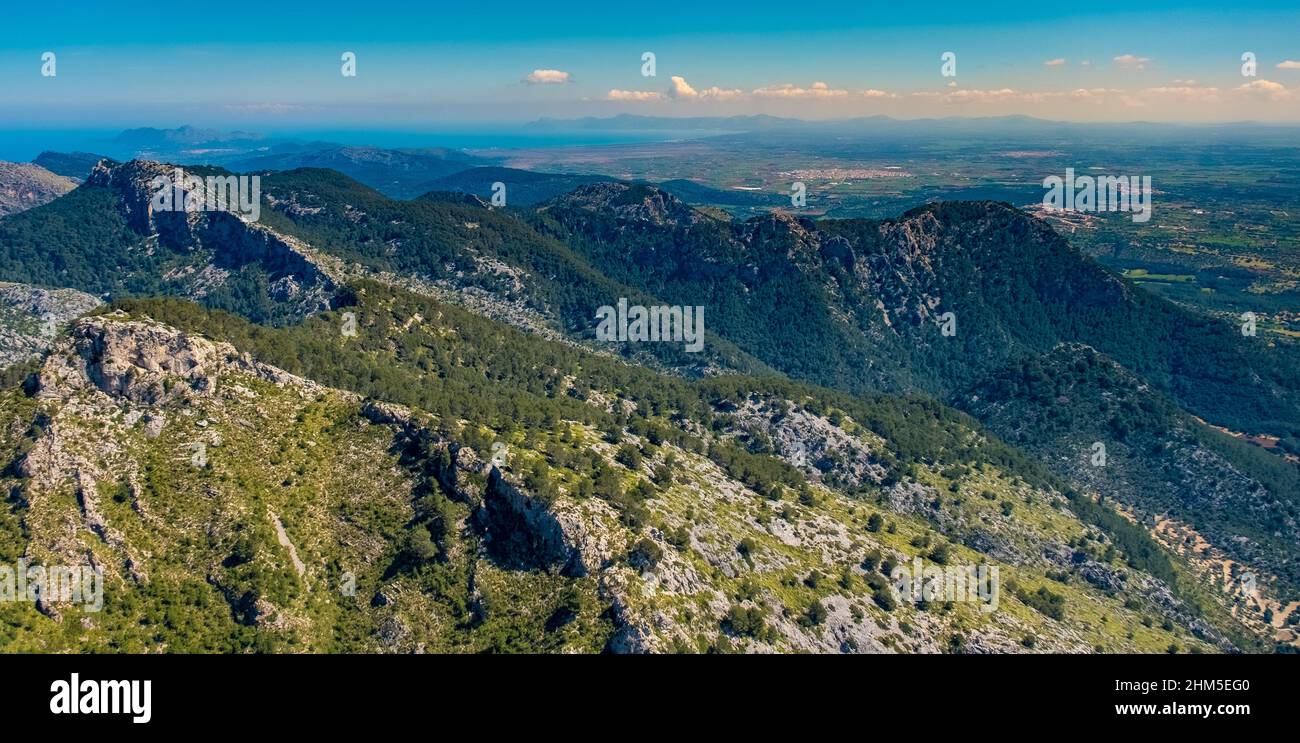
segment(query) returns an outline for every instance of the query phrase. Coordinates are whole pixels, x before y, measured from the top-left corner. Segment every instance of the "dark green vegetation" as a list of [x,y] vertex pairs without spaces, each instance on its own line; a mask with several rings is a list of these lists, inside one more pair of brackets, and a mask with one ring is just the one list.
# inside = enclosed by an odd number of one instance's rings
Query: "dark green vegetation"
[[[716,408],[725,401],[741,401],[752,395],[802,400],[811,411],[840,410],[886,441],[887,457],[896,474],[913,463],[992,464],[1015,472],[1036,485],[1051,485],[1051,475],[1016,450],[987,435],[971,436],[980,425],[968,416],[926,398],[876,394],[853,396],[777,377],[726,376],[695,381],[672,377],[561,343],[545,341],[453,306],[368,280],[352,286],[339,309],[314,316],[295,326],[270,329],[225,312],[205,310],[191,303],[172,299],[119,300],[103,312],[120,309],[235,345],[267,363],[335,387],[418,408],[440,418],[473,420],[498,430],[552,431],[559,420],[581,421],[615,436],[624,425],[643,431],[651,419],[692,420],[714,428]],[[778,482],[796,486],[803,477],[775,458],[724,445],[715,455],[761,492]],[[611,394],[636,403],[636,411],[618,415],[587,402],[593,395]],[[690,435],[658,423],[653,426],[658,433],[694,449]],[[358,336],[341,338],[342,312],[356,312]],[[410,317],[423,317],[435,326],[415,333],[400,331]],[[432,377],[436,386],[420,381]]]
[[[776,214],[739,222],[691,208],[663,189],[644,184],[596,183],[532,208],[489,209],[477,199],[436,194],[401,202],[329,170],[305,169],[266,175],[261,226],[208,219],[193,230],[138,219],[139,189],[114,177],[0,224],[0,278],[112,293],[115,309],[228,342],[258,359],[318,382],[431,414],[435,433],[487,456],[504,440],[529,453],[510,469],[542,505],[603,503],[629,535],[616,564],[642,570],[708,549],[689,528],[700,516],[666,519],[663,510],[708,465],[759,496],[754,522],[798,521],[798,509],[845,518],[840,501],[896,510],[903,527],[851,511],[857,532],[939,564],[977,558],[994,544],[1005,554],[1045,554],[1043,544],[998,530],[1024,524],[1042,538],[1068,528],[1070,562],[1047,571],[1053,587],[1028,579],[1016,600],[1048,621],[1101,621],[1127,590],[1117,572],[1165,582],[1176,597],[1159,609],[1205,638],[1223,632],[1239,647],[1251,647],[1182,562],[1157,545],[1142,524],[1161,514],[1184,518],[1222,549],[1240,535],[1255,542],[1231,554],[1282,579],[1273,589],[1283,598],[1293,589],[1297,468],[1276,455],[1206,430],[1184,410],[1238,430],[1294,436],[1300,421],[1296,348],[1241,336],[1234,325],[1171,305],[1083,257],[1046,225],[1000,203],[931,204],[889,220],[811,220]],[[545,542],[505,517],[457,544],[458,523],[477,512],[435,490],[413,499],[401,532],[383,528],[394,549],[386,578],[410,576],[468,628],[493,602],[472,600],[473,565],[446,557],[486,549],[524,575],[536,566],[521,557]],[[705,354],[688,354],[676,344],[621,345],[617,355],[591,353],[594,309],[624,296],[634,303],[703,305],[709,334]],[[879,477],[850,476],[842,452],[828,452],[808,468],[772,437],[786,415],[821,417],[866,442]],[[536,611],[515,630],[460,636],[458,649],[549,649],[536,624],[592,615],[588,596]],[[770,585],[804,631],[835,621],[821,580],[782,575]],[[726,635],[764,642],[777,631],[775,618],[746,603],[712,623]],[[1107,479],[1061,463],[1060,451],[1077,451],[1080,464],[1097,439],[1111,447],[1117,467]],[[1052,362],[1064,342],[1087,343],[1118,363],[1131,379],[1110,375],[1096,362]],[[878,578],[833,572],[844,591],[869,590],[874,611],[899,611]],[[1180,466],[1169,432],[1223,460],[1206,470]],[[724,553],[758,571],[770,546],[745,537]],[[416,474],[447,471],[446,462],[427,452],[409,463]],[[1143,520],[1137,525],[1116,513],[1105,499],[1121,502]],[[481,302],[472,312],[429,296]],[[343,334],[345,312],[355,314],[357,335]],[[955,336],[941,332],[948,311],[955,315]],[[584,442],[584,426],[604,440]]]
[[100,155],[84,152],[75,152],[65,153],[46,151],[41,153],[32,162],[56,174],[80,180],[86,179],[94,166],[101,160],[107,159]]
[[437,187],[433,184],[444,177],[484,163],[480,158],[456,150],[434,149],[393,150],[370,147],[329,146],[254,156],[221,163],[228,170],[245,173],[260,173],[307,168],[328,169],[342,173],[394,198],[411,198]]
[[[945,397],[1022,355],[1046,352],[1061,342],[1082,342],[1103,351],[1201,416],[1239,430],[1289,432],[1300,420],[1300,351],[1289,345],[1271,347],[1261,338],[1243,337],[1235,325],[1198,315],[1130,286],[1079,254],[1047,226],[1007,206],[981,202],[931,205],[883,222],[856,220],[811,221],[776,215],[732,224],[704,217],[649,186],[585,188],[538,211],[537,228],[567,242],[607,275],[661,297],[679,297],[712,310],[711,328],[752,355],[793,376],[849,390],[916,388]],[[941,335],[942,316],[955,313],[956,335]],[[642,211],[616,211],[637,203]]]
[[[0,480],[11,494],[0,514],[0,559],[11,566],[22,556],[37,564],[77,564],[77,551],[61,536],[67,523],[80,523],[82,503],[105,540],[84,526],[85,542],[106,570],[103,610],[81,615],[79,608],[61,607],[62,618],[22,601],[0,605],[0,649],[47,653],[75,648],[83,652],[597,652],[613,630],[597,599],[594,581],[539,571],[507,571],[485,556],[482,530],[459,528],[471,511],[464,497],[474,482],[447,489],[433,477],[446,453],[427,451],[390,426],[367,424],[356,402],[327,391],[301,398],[295,391],[236,374],[221,379],[250,393],[198,398],[153,407],[150,414],[169,418],[158,436],[143,436],[137,431],[108,433],[46,404],[42,409],[15,389],[3,392],[4,426],[0,427],[0,457],[7,463]],[[71,492],[45,484],[52,473],[30,451],[54,424],[76,435],[86,449],[67,451],[96,490]],[[188,454],[197,439],[210,444],[203,467],[195,467]],[[186,420],[185,411],[202,414],[202,429]]]
[[50,204],[15,215],[0,222],[0,274],[13,281],[56,287],[71,287],[94,293],[105,292],[143,294],[159,293],[163,258],[133,249],[141,243],[141,236],[131,229],[119,208],[116,196],[109,189],[83,186]]
[[[1249,310],[1269,319],[1269,330],[1296,331],[1300,295],[1294,279],[1300,267],[1298,212],[1296,128],[1258,125],[1175,126],[1154,124],[1079,125],[1015,117],[905,121],[875,117],[844,122],[750,121],[739,118],[718,127],[744,132],[689,141],[602,147],[597,161],[589,149],[521,152],[516,159],[542,169],[603,174],[658,182],[687,178],[715,190],[718,196],[688,202],[724,208],[744,218],[766,213],[769,204],[737,204],[721,197],[739,186],[758,188],[761,195],[779,197],[788,209],[791,184],[800,179],[807,187],[809,217],[886,219],[930,201],[995,200],[1032,208],[1043,202],[1042,178],[1066,172],[1149,175],[1157,192],[1151,221],[1137,225],[1122,213],[1052,220],[1077,248],[1118,272],[1139,268],[1153,275],[1186,275],[1191,281],[1142,280],[1149,289],[1175,301],[1230,318]],[[835,170],[864,169],[885,173],[896,167],[905,177],[844,177]]]
[[[1279,577],[1278,592],[1285,597],[1297,591],[1295,552],[1300,543],[1300,470],[1293,462],[1213,431],[1183,410],[1236,430],[1273,433],[1287,442],[1300,419],[1300,350],[1293,344],[1242,335],[1238,325],[1181,308],[1123,280],[1078,253],[1046,225],[1002,204],[948,203],[922,207],[894,220],[812,220],[775,216],[730,223],[703,217],[647,186],[585,188],[537,211],[537,228],[567,242],[609,275],[660,296],[688,297],[709,307],[719,306],[711,328],[747,352],[790,375],[842,389],[925,390],[972,412],[1052,467],[1078,490],[1117,498],[1145,518],[1169,514],[1193,524],[1226,553]],[[1038,359],[1049,353],[1058,359],[1065,343],[1084,343],[1114,359],[1129,381],[1095,380],[1082,388],[1038,377]],[[1094,473],[1083,465],[1094,441],[1128,455],[1143,474],[1119,476],[1118,468]],[[1030,423],[1039,420],[1079,428],[1070,435]],[[1116,391],[1151,385],[1134,399],[1116,399]],[[947,311],[953,313],[955,335],[942,333]],[[1004,409],[996,404],[1007,397],[1030,397]],[[1196,454],[1203,448],[1216,453],[1209,464]]]
[[556,173],[540,173],[512,168],[492,167],[481,167],[457,172],[426,184],[429,191],[457,192],[477,196],[486,201],[492,197],[494,183],[504,183],[506,203],[510,206],[530,206],[569,192],[583,185],[598,182],[607,182],[616,180],[610,177]]
[[[1300,564],[1295,559],[1294,523],[1300,516],[1300,468],[1273,453],[1205,426],[1113,361],[1086,347],[1062,347],[1047,355],[1025,360],[998,373],[963,396],[962,404],[1010,442],[1045,461],[1054,462],[1057,472],[1146,513],[1168,515],[1190,525],[1231,557],[1280,577],[1286,594],[1300,586]],[[1107,457],[1103,466],[1091,462],[1093,442],[1105,443]]]
[[[300,170],[267,177],[264,189],[304,208],[277,210],[263,215],[266,225],[304,240],[313,247],[369,270],[417,276],[427,280],[452,282],[456,287],[484,290],[521,309],[539,314],[568,334],[591,338],[594,334],[594,309],[626,296],[630,303],[653,304],[656,300],[645,292],[619,283],[599,273],[561,242],[539,235],[511,213],[492,210],[470,203],[424,198],[407,201],[394,201],[360,184],[325,170]],[[674,366],[694,366],[709,362],[740,370],[759,370],[765,366],[737,351],[731,344],[719,338],[706,354],[691,355],[675,344],[648,344],[636,349]],[[504,271],[485,264],[484,260],[504,263]],[[363,219],[353,218],[357,211],[365,215]]]
[[[427,184],[430,190],[436,192],[453,192],[476,196],[486,201],[492,196],[494,184],[504,184],[507,205],[514,207],[532,206],[554,199],[586,185],[615,182],[614,177],[585,174],[557,173],[543,173],[504,167],[479,167],[454,173]],[[674,179],[655,184],[659,188],[690,204],[760,207],[779,207],[788,204],[788,200],[774,194],[735,190],[730,191],[715,189],[689,179]],[[365,178],[357,177],[361,181],[370,184]]]
[[[561,421],[581,421],[617,441],[625,429],[707,454],[732,476],[759,493],[806,488],[804,474],[778,458],[719,441],[711,445],[682,429],[690,421],[719,433],[728,430],[728,408],[753,396],[801,400],[806,410],[848,416],[886,443],[880,461],[888,467],[885,485],[904,479],[919,466],[968,471],[990,466],[1015,475],[1031,486],[1069,491],[1068,486],[1041,465],[984,431],[974,419],[928,399],[873,394],[854,396],[783,379],[733,376],[690,382],[530,336],[454,307],[370,281],[353,286],[349,300],[338,311],[314,316],[298,326],[272,329],[176,300],[123,300],[114,307],[227,342],[271,364],[330,385],[415,407],[443,420],[467,419],[506,434],[515,432],[527,438],[552,435]],[[1075,496],[1073,507],[1083,521],[1097,526],[1113,540],[1130,566],[1167,581],[1196,604],[1203,601],[1146,532],[1084,496]],[[614,396],[637,403],[632,413],[615,414],[588,403],[589,398]],[[357,313],[358,337],[341,340],[338,331],[343,310]],[[437,318],[433,325],[412,333],[400,330],[410,317]],[[632,448],[618,455],[626,467],[637,455]],[[620,508],[636,510],[634,503],[613,495]],[[472,437],[466,440],[484,451],[490,442]]]

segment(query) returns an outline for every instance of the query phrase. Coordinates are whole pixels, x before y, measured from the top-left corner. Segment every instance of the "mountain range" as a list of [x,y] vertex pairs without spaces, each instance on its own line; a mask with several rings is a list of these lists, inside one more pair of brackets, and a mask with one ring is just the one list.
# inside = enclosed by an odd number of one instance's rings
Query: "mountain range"
[[[743,221],[683,201],[691,186],[487,168],[456,153],[343,149],[251,157],[225,166],[261,174],[262,218],[256,224],[226,212],[157,212],[148,183],[172,166],[145,160],[96,162],[81,185],[49,203],[0,219],[0,280],[88,295],[87,317],[60,316],[57,334],[11,360],[0,405],[0,461],[11,498],[0,520],[6,559],[93,556],[119,590],[105,613],[73,628],[59,605],[3,607],[0,644],[19,649],[243,650],[484,651],[1255,651],[1289,643],[1300,579],[1300,470],[1282,447],[1261,448],[1241,436],[1300,436],[1300,350],[1162,300],[1083,256],[1049,225],[1007,204],[985,201],[931,203],[887,220],[815,220],[778,211]],[[705,307],[706,345],[698,355],[668,343],[612,345],[596,338],[594,312],[617,302]],[[886,586],[918,558],[927,566],[994,563],[1004,571],[999,611],[959,602],[897,602]],[[492,207],[483,185],[505,182],[509,207]]]

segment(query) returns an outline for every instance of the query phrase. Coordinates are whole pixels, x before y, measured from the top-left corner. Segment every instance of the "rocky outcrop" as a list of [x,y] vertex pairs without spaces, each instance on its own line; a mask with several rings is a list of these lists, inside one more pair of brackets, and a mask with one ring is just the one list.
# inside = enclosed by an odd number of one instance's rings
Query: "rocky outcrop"
[[504,563],[522,568],[541,569],[577,577],[588,575],[609,565],[616,556],[626,553],[626,538],[620,529],[609,528],[618,517],[602,503],[581,504],[565,501],[549,504],[530,494],[495,466],[489,472],[480,517],[491,552]]
[[202,297],[224,282],[229,273],[254,264],[264,270],[271,285],[271,300],[289,305],[292,314],[300,316],[328,309],[330,297],[341,280],[341,271],[336,261],[319,254],[301,241],[246,219],[230,211],[214,210],[186,211],[182,209],[163,211],[154,209],[155,179],[175,180],[177,166],[142,159],[120,164],[100,161],[87,178],[87,186],[109,188],[116,194],[129,227],[140,235],[157,239],[159,245],[182,254],[211,251],[210,268],[218,269],[215,273],[192,267],[168,276],[185,284],[189,295]]
[[95,389],[113,397],[155,407],[170,399],[189,394],[210,395],[215,392],[219,377],[223,372],[238,371],[252,374],[279,385],[293,384],[308,391],[324,389],[314,382],[300,378],[241,354],[228,344],[215,342],[147,320],[124,320],[121,315],[83,319],[75,324],[58,352],[50,354],[36,376],[37,396],[45,398],[65,398],[87,389]]
[[840,487],[857,487],[866,483],[880,483],[886,475],[886,468],[877,459],[877,453],[884,448],[884,441],[872,434],[850,435],[840,426],[782,399],[763,401],[751,397],[736,408],[734,414],[737,424],[736,429],[744,435],[762,434],[769,438],[776,454],[805,473],[813,482],[832,481]]
[[631,224],[641,223],[658,227],[682,227],[691,225],[707,217],[665,190],[645,184],[632,184],[621,182],[609,182],[581,186],[572,192],[553,201],[552,205],[564,208],[576,208],[611,215],[620,222]]
[[[25,558],[32,564],[97,566],[110,582],[144,585],[154,574],[168,570],[152,551],[157,543],[122,525],[132,523],[117,504],[127,504],[138,526],[154,536],[196,524],[179,524],[156,515],[141,484],[149,479],[149,466],[140,451],[156,446],[165,429],[189,430],[179,447],[164,443],[163,455],[188,464],[196,473],[208,470],[208,456],[226,443],[217,422],[224,412],[242,406],[223,426],[251,427],[253,414],[262,412],[262,400],[274,395],[286,409],[326,395],[343,402],[356,401],[356,395],[329,389],[238,353],[233,347],[148,320],[130,320],[121,312],[78,320],[44,360],[35,375],[32,389],[39,411],[30,425],[32,439],[10,470],[21,479],[15,491],[24,501]],[[290,621],[293,617],[262,601],[247,611],[260,624]],[[299,577],[312,571],[291,542],[286,551]],[[58,601],[42,601],[37,608],[56,621],[65,613]],[[187,494],[210,503],[221,497],[210,485]],[[288,538],[274,510],[268,513],[280,539]],[[275,386],[277,392],[250,389],[258,380]]]
[[402,443],[418,451],[425,470],[423,474],[430,483],[437,483],[449,497],[473,506],[479,505],[482,499],[481,487],[475,482],[471,482],[465,475],[483,475],[488,466],[472,448],[453,441],[440,433],[430,417],[417,414],[405,406],[374,400],[366,400],[361,409],[361,415],[372,423],[395,428]]
[[46,289],[29,285],[0,282],[0,368],[34,357],[49,349],[56,339],[58,331],[69,321],[96,308],[102,303],[97,297],[70,289]]
[[[1209,544],[1236,561],[1270,573],[1294,573],[1292,557],[1300,547],[1300,528],[1283,499],[1247,471],[1231,446],[1118,363],[1085,344],[1062,344],[1033,362],[1014,365],[964,393],[958,402],[1004,439],[1018,443],[1083,492],[1099,494],[1107,500],[1121,503],[1145,524],[1155,517],[1171,516],[1193,525]],[[1239,538],[1243,524],[1259,535],[1253,539]],[[1105,458],[1099,461],[1094,446],[1103,443]]]

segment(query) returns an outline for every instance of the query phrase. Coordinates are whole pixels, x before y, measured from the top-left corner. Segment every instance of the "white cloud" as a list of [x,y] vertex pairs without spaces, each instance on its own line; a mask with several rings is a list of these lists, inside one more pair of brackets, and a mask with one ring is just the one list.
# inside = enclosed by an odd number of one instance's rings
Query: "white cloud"
[[[1175,79],[1161,85],[1125,88],[1086,87],[1033,90],[990,88],[941,87],[935,90],[898,93],[876,88],[844,90],[822,81],[799,84],[786,83],[766,85],[749,90],[730,88],[692,86],[683,76],[672,76],[668,87],[659,91],[609,90],[604,100],[662,105],[669,102],[772,101],[841,103],[869,108],[867,101],[912,101],[919,105],[924,101],[949,105],[965,104],[969,107],[1001,112],[1041,107],[1042,116],[1058,115],[1065,107],[1079,110],[1100,108],[1166,110],[1181,106],[1194,107],[1209,111],[1231,100],[1243,104],[1252,99],[1263,103],[1300,101],[1300,86],[1291,89],[1280,83],[1264,80],[1254,80],[1240,87],[1221,88],[1203,84],[1193,79]],[[1151,62],[1150,58],[1133,57],[1117,63],[1135,69]]]
[[1065,93],[1039,92],[1021,92],[1008,88],[1000,89],[960,89],[943,92],[927,91],[916,92],[911,94],[912,98],[935,99],[945,103],[962,104],[969,103],[980,104],[1017,102],[1022,103],[1040,103],[1050,98],[1063,96]]
[[1264,79],[1259,79],[1238,87],[1234,90],[1247,94],[1265,97],[1277,101],[1284,100],[1290,97],[1292,91],[1288,90],[1284,85]]
[[744,91],[737,89],[724,89],[716,86],[698,90],[692,86],[681,76],[672,76],[669,88],[664,92],[639,91],[612,89],[606,94],[606,100],[642,102],[671,100],[700,101],[720,101],[737,99],[744,96]]
[[1293,70],[1300,69],[1300,61],[1292,60],[1285,60],[1276,65],[1276,68],[1281,69]]
[[1042,64],[1049,67],[1060,67],[1065,65],[1067,61],[1065,58],[1055,58],[1046,61]]
[[670,86],[666,94],[670,98],[677,100],[731,100],[743,96],[743,91],[736,89],[724,89],[717,86],[713,86],[702,90],[698,90],[692,86],[681,76],[672,76]]
[[754,90],[753,95],[764,98],[834,98],[847,96],[849,91],[842,89],[836,89],[832,88],[824,82],[816,81],[808,89],[791,84],[785,84],[761,87]]
[[619,101],[625,101],[642,102],[663,100],[664,93],[654,92],[611,89],[606,96],[606,100]]
[[1166,98],[1171,97],[1192,102],[1210,103],[1217,102],[1219,97],[1219,88],[1199,86],[1194,84],[1178,85],[1145,88],[1141,93]]
[[1122,92],[1114,89],[1100,88],[1079,88],[1068,92],[1064,95],[1072,100],[1079,101],[1100,102],[1108,96]]
[[742,97],[744,92],[738,89],[724,89],[714,86],[698,92],[701,99],[730,100]]
[[956,90],[946,94],[944,98],[945,102],[954,103],[982,103],[1003,102],[1017,100],[1030,100],[1027,96],[1008,88],[992,90],[968,89]]
[[698,92],[681,76],[672,76],[670,86],[668,90],[668,96],[672,98],[694,98],[698,96]]
[[1132,54],[1124,54],[1113,58],[1113,62],[1118,66],[1123,68],[1140,70],[1145,68],[1146,64],[1152,61],[1150,58],[1137,56]]
[[572,82],[570,73],[563,71],[551,69],[535,69],[523,78],[522,82],[531,85],[562,84]]

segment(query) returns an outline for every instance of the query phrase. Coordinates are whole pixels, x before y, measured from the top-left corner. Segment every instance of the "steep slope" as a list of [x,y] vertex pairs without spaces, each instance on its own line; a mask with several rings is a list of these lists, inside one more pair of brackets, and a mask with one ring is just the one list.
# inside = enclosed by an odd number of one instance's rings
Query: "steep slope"
[[[511,212],[488,208],[477,197],[443,198],[432,195],[410,201],[394,200],[330,171],[306,169],[270,175],[262,182],[269,208],[263,213],[263,222],[281,234],[292,235],[321,252],[340,259],[348,275],[369,277],[457,302],[487,316],[551,338],[565,337],[593,342],[596,308],[627,298],[631,303],[648,305],[681,303],[673,297],[658,298],[604,276],[562,243],[536,233]],[[710,336],[702,353],[689,353],[678,343],[623,344],[607,349],[644,363],[672,367],[696,375],[726,369],[754,372],[769,368],[716,336]]]
[[[125,308],[229,339],[237,346],[355,390],[421,406],[427,414],[382,405],[383,420],[430,432],[417,438],[447,439],[492,462],[476,495],[447,493],[452,502],[470,504],[472,529],[496,566],[532,575],[539,571],[593,579],[614,620],[607,646],[616,650],[1039,650],[1207,648],[1197,638],[1250,645],[1224,611],[1180,577],[1184,573],[1139,529],[1089,500],[1067,500],[1013,450],[982,433],[970,419],[927,402],[880,398],[860,400],[776,380],[733,378],[691,384],[528,336],[434,301],[371,283],[357,287],[357,336],[342,336],[335,312],[312,317],[301,328],[266,329],[169,301],[126,303]],[[928,565],[996,564],[1002,569],[1001,609],[985,613],[969,602],[915,604],[891,600],[888,572],[919,557]]]
[[693,296],[701,303],[720,306],[713,328],[748,352],[795,376],[846,389],[921,389],[946,397],[1021,356],[1046,352],[1061,342],[1083,342],[1103,351],[1203,418],[1247,432],[1288,431],[1300,420],[1300,355],[1295,347],[1243,336],[1237,327],[1196,315],[1122,281],[1074,250],[1046,224],[1005,205],[987,202],[929,204],[893,220],[805,220],[778,213],[740,223],[719,222],[692,212],[669,194],[648,186],[603,184],[582,189],[539,208],[533,222],[540,230],[563,240],[608,275],[656,294]]
[[[1300,469],[1273,454],[1215,431],[1184,412],[1119,365],[1085,346],[1069,345],[1004,370],[961,397],[962,405],[1003,437],[1035,455],[1080,488],[1117,500],[1148,526],[1169,519],[1189,526],[1200,535],[1198,552],[1213,552],[1257,577],[1260,613],[1270,597],[1275,610],[1278,596],[1289,597],[1300,591],[1300,566],[1295,558],[1300,549]],[[1240,595],[1239,586],[1225,579],[1224,589]],[[1223,559],[1214,566],[1222,580]]]
[[[146,161],[133,161],[119,165],[101,162],[82,186],[50,204],[0,221],[0,279],[112,294],[173,294],[201,300],[210,306],[236,310],[259,322],[281,322],[328,307],[335,283],[334,268],[305,244],[226,211],[155,211],[151,204],[154,177],[172,177],[173,166]],[[199,176],[213,171],[194,171]]]
[[49,348],[61,328],[71,320],[99,306],[102,302],[96,297],[69,289],[51,290],[26,285],[0,282],[0,369],[37,356]]
[[647,185],[603,184],[578,190],[538,209],[534,227],[561,240],[611,277],[659,296],[679,297],[683,303],[705,305],[710,329],[791,376],[852,391],[879,389],[899,391],[925,388],[906,366],[907,351],[897,337],[865,322],[865,328],[837,309],[836,289],[808,268],[820,264],[819,248],[807,226],[783,214],[741,224],[711,216],[690,207],[663,190]]
[[[689,446],[630,434],[619,448],[575,421],[544,439],[507,440],[510,452],[488,461],[440,432],[445,422],[331,390],[250,360],[233,349],[145,320],[111,315],[79,323],[23,392],[6,392],[3,448],[12,460],[7,485],[17,493],[4,517],[6,557],[36,565],[94,565],[105,573],[104,608],[94,612],[47,595],[31,605],[6,601],[3,646],[10,650],[110,650],[409,651],[528,650],[703,651],[709,649],[848,651],[1016,650],[1026,647],[1080,651],[1108,642],[1115,648],[1155,649],[1179,640],[1170,630],[1143,627],[1139,614],[1093,588],[1076,585],[1058,588],[1069,613],[1052,618],[1010,596],[994,613],[961,603],[943,608],[899,606],[882,597],[880,564],[905,566],[916,554],[938,555],[932,526],[904,512],[892,517],[888,530],[868,532],[866,509],[814,485],[798,500],[759,495]],[[1008,556],[1018,591],[1034,590],[1050,560],[1032,555]],[[1087,618],[1099,611],[1131,636],[1106,637]],[[1077,522],[1053,518],[1053,540],[1084,536]],[[956,562],[969,552],[955,544],[939,560]],[[1004,527],[1037,548],[1038,534]],[[614,451],[644,450],[638,462]],[[479,426],[470,422],[455,435],[471,435]],[[1186,634],[1180,642],[1209,649]]]
[[[1233,326],[1192,314],[1120,280],[1071,249],[1049,227],[1004,205],[977,202],[930,205],[891,221],[811,221],[778,214],[734,224],[711,219],[652,187],[604,184],[577,190],[538,209],[531,222],[541,231],[558,237],[619,280],[660,294],[693,296],[702,304],[725,308],[712,314],[714,331],[790,375],[845,389],[925,390],[968,410],[1048,464],[1080,491],[1116,499],[1145,518],[1172,518],[1199,531],[1220,554],[1270,577],[1264,592],[1250,600],[1261,610],[1269,602],[1289,603],[1297,596],[1296,521],[1300,516],[1300,471],[1293,462],[1214,433],[1191,414],[1240,431],[1285,434],[1298,423],[1297,347],[1244,336]],[[1069,366],[1051,351],[1068,341],[1086,342],[1111,356],[1105,367],[1125,378],[1049,396],[1051,384],[1029,385],[1035,395],[1013,397],[1003,408],[990,403],[990,390],[1005,387],[1004,367]],[[1094,441],[1119,451],[1119,465],[1103,470],[1085,467]],[[1136,444],[1124,440],[1133,424],[1152,426],[1156,434]],[[1134,399],[1117,401],[1111,386],[1142,389]],[[1074,427],[1066,431],[1041,426],[1065,419]],[[1247,601],[1229,585],[1232,601]]]
[[[824,648],[820,567],[842,570],[854,550],[989,559],[1018,574],[1017,605],[1065,626],[1046,625],[1049,647],[1156,649],[1148,641],[1179,631],[1223,647],[1255,647],[1227,613],[1233,598],[1205,593],[1179,558],[1076,484],[1077,493],[966,418],[932,402],[867,396],[864,401],[774,380],[729,377],[703,384],[667,377],[574,347],[573,340],[591,344],[593,308],[617,300],[705,305],[711,333],[703,359],[667,343],[619,353],[651,365],[704,374],[774,368],[851,391],[930,391],[954,400],[1010,363],[1046,352],[1062,337],[1089,337],[1150,383],[1198,414],[1248,430],[1293,418],[1289,348],[1269,349],[1151,298],[1076,256],[1050,229],[1002,205],[934,205],[889,222],[813,222],[779,214],[738,224],[694,209],[652,185],[598,184],[553,201],[531,216],[465,199],[396,201],[328,170],[299,170],[264,177],[262,225],[221,213],[153,213],[143,186],[162,164],[137,162],[99,168],[88,183],[55,203],[0,222],[0,268],[20,278],[139,295],[170,293],[286,327],[276,330],[169,302],[125,302],[119,307],[234,343],[238,349],[321,383],[426,411],[392,413],[388,425],[419,426],[488,460],[498,443],[522,454],[518,472],[479,470],[481,497],[445,493],[474,517],[477,545],[503,567],[531,575],[573,572],[573,554],[591,540],[613,546],[605,568],[639,566],[656,551],[640,541],[696,525],[689,503],[708,502],[721,540],[735,539],[743,559],[775,532],[768,517],[795,502],[815,521],[846,523],[864,502],[889,511],[911,550],[872,538],[828,548],[814,533],[794,540],[781,560],[809,573],[781,577],[756,604],[739,603],[734,627],[757,615],[806,617],[767,640],[751,636],[744,648]],[[687,541],[686,563],[704,553],[713,598],[690,593],[709,613],[670,611],[657,601],[637,609],[617,586],[637,586],[582,559],[588,589],[614,609],[605,643],[622,650],[715,646],[722,623],[716,594],[750,596],[749,587],[725,582],[728,554]],[[938,625],[905,648],[944,646],[954,634],[1002,649],[1015,632],[997,618]],[[1141,614],[1169,621],[1163,636],[1099,626],[1117,605],[1129,626]],[[844,598],[879,594],[874,569],[841,580]],[[444,298],[562,343],[545,343],[436,300]],[[673,489],[664,478],[691,471],[688,499],[650,494]],[[1237,463],[1285,509],[1278,482]],[[568,519],[594,528],[560,539],[547,524]],[[957,334],[945,336],[936,325],[949,310],[957,316]],[[850,642],[878,650],[885,641],[867,633]],[[1055,597],[1090,608],[1072,616]],[[766,511],[741,496],[771,499]]]
[[[80,322],[29,383],[30,398],[17,389],[4,392],[0,441],[7,499],[0,521],[4,561],[37,565],[93,566],[103,571],[102,606],[98,612],[47,594],[34,603],[6,601],[0,609],[0,647],[8,651],[126,650],[136,652],[598,650],[611,629],[596,613],[592,583],[544,574],[507,572],[481,562],[455,535],[468,514],[464,506],[447,502],[433,476],[434,452],[418,450],[408,430],[351,394],[331,390],[245,358],[230,348],[153,323],[111,316]],[[573,603],[568,633],[547,634],[545,622],[566,600]],[[490,617],[474,618],[472,605],[488,592],[505,599]],[[435,516],[449,533],[434,546],[427,520]]]
[[70,179],[49,171],[39,165],[26,163],[15,163],[0,161],[0,217],[20,212],[49,202],[73,189],[76,184]]
[[[367,276],[456,301],[480,313],[552,337],[592,337],[594,309],[626,298],[634,304],[661,304],[659,299],[605,278],[562,244],[540,235],[514,217],[471,200],[394,200],[333,171],[305,169],[261,176],[262,207],[257,224],[223,211],[155,212],[151,205],[153,177],[173,175],[173,166],[144,160],[117,165],[102,162],[84,185],[48,206],[0,222],[0,280],[68,287],[116,296],[176,295],[238,313],[257,322],[283,324],[330,306],[340,285],[349,277]],[[699,354],[674,344],[623,345],[615,350],[639,361],[701,374],[720,368],[762,372],[767,367],[714,335]],[[199,168],[186,171],[199,176],[226,174],[222,170]]]

